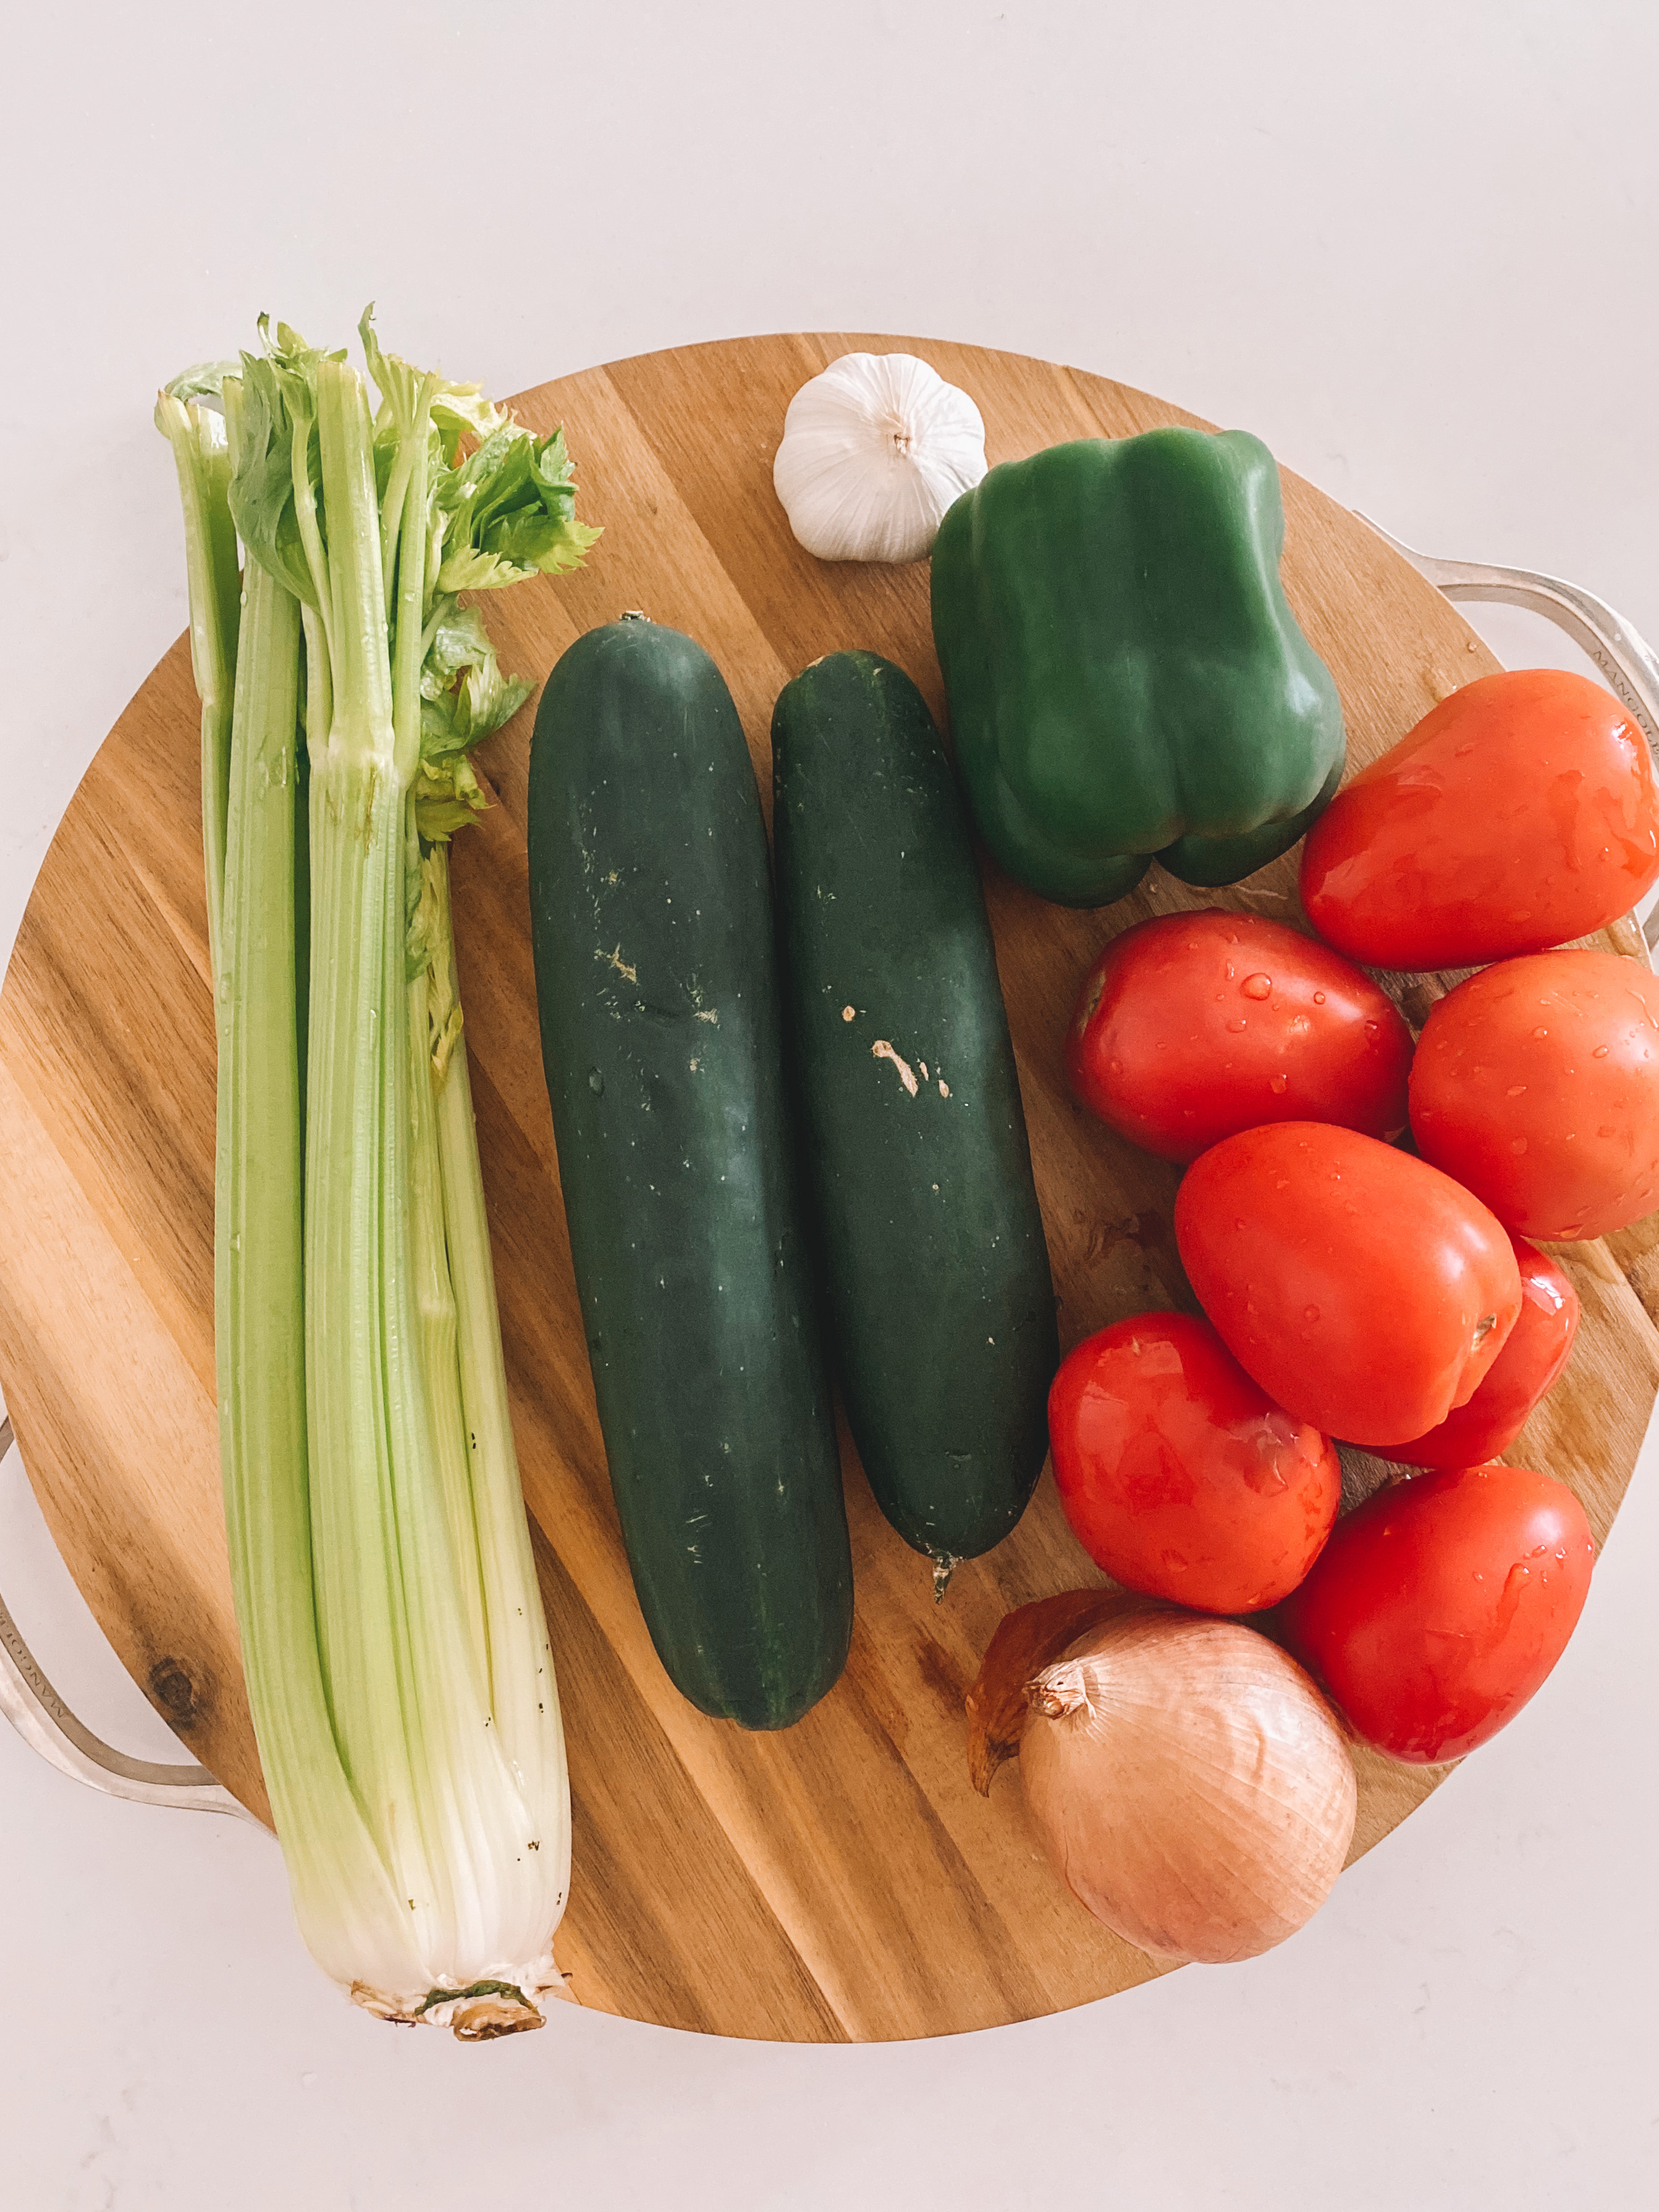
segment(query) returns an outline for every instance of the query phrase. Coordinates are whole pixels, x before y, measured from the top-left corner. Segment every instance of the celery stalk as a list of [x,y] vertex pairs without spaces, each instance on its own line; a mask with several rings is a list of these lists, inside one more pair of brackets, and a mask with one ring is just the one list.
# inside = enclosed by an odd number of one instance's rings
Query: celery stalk
[[[514,1457],[453,960],[446,842],[483,803],[465,754],[522,701],[446,574],[494,586],[574,565],[596,533],[576,523],[562,439],[535,440],[477,395],[381,354],[367,317],[362,331],[380,405],[341,356],[315,353],[283,326],[224,388],[235,463],[228,501],[249,553],[229,757],[222,988],[216,1302],[226,1517],[251,1704],[301,1931],[321,1965],[370,2011],[484,2035],[539,2023],[541,2000],[560,1984],[550,1947],[568,1888],[569,1811],[557,1692]],[[296,838],[301,635],[308,799]]]
[[[434,979],[434,1034],[451,1038],[446,1063],[438,1077],[438,1133],[447,1232],[453,1265],[463,1401],[473,1472],[471,1488],[476,1537],[488,1604],[486,1631],[493,1711],[510,1759],[537,1790],[553,1787],[546,1767],[560,1736],[558,1692],[545,1627],[539,1611],[511,1601],[514,1590],[536,1587],[535,1567],[521,1497],[514,1445],[465,1042],[454,997],[447,850],[441,843],[428,858],[443,949]],[[568,1884],[570,1846],[568,1816],[542,1849],[552,1851],[562,1884]]]
[[154,420],[173,447],[184,514],[192,672],[201,708],[202,806],[210,968],[216,980],[219,973],[232,719],[238,633],[240,584],[235,533],[228,502],[230,463],[225,420],[199,400],[216,393],[228,364],[187,371],[158,394]]
[[294,887],[296,838],[294,799],[300,639],[297,603],[276,580],[251,564],[243,617],[229,787],[219,1022],[220,1069],[216,1212],[216,1335],[227,1529],[247,1691],[272,1809],[284,1846],[298,1917],[322,1964],[338,1978],[358,1977],[368,1957],[406,1979],[417,1970],[411,1958],[386,1959],[381,1929],[402,1935],[395,1895],[334,1751],[313,1602],[303,1331],[301,1129]]

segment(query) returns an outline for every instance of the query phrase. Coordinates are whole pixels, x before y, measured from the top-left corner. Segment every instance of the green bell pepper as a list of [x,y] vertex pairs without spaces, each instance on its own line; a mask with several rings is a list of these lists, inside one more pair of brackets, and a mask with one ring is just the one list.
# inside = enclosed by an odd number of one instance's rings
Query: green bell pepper
[[1220,886],[1249,874],[1297,841],[1336,791],[1345,758],[1341,708],[1332,678],[1295,621],[1279,578],[1285,526],[1276,465],[1266,447],[1249,434],[1162,428],[1131,438],[1070,442],[994,468],[946,513],[932,555],[932,618],[959,770],[981,836],[1015,878],[1055,902],[1091,908],[1122,897],[1156,858],[1186,883]]

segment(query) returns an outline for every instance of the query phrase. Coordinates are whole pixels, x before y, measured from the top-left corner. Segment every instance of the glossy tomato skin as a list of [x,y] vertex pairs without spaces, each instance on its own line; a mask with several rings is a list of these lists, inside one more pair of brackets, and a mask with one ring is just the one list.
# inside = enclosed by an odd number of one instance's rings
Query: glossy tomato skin
[[1376,1449],[1422,1435],[1474,1394],[1510,1331],[1522,1304],[1519,1274],[1509,1236],[1484,1205],[1431,1165],[1363,1134],[1322,1123],[1287,1123],[1256,1128],[1224,1139],[1188,1168],[1176,1200],[1175,1226],[1181,1258],[1200,1304],[1235,1358],[1275,1402],[1328,1435]]
[[1659,792],[1644,736],[1613,696],[1589,679],[1556,670],[1528,670],[1484,676],[1446,697],[1404,738],[1340,791],[1307,836],[1301,866],[1301,902],[1314,928],[1340,952],[1374,966],[1401,970],[1465,967],[1542,949],[1595,931],[1629,909],[1659,878]]
[[1514,1441],[1534,1407],[1553,1386],[1568,1358],[1580,1316],[1580,1303],[1570,1279],[1556,1261],[1519,1237],[1511,1237],[1522,1284],[1522,1304],[1515,1326],[1474,1395],[1425,1436],[1390,1448],[1393,1459],[1419,1468],[1465,1468],[1493,1459]]
[[1601,951],[1562,950],[1504,962],[1468,978],[1435,1006],[1423,1030],[1410,1081],[1412,1128],[1420,1152],[1474,1193],[1510,1227],[1528,1237],[1559,1241],[1595,1237],[1629,1224],[1659,1206],[1659,977],[1634,960]]
[[1115,1325],[1085,1340],[1066,1357],[1051,1387],[1048,1410],[1052,1462],[1063,1507],[1074,1533],[1097,1564],[1124,1587],[1217,1614],[1251,1612],[1274,1605],[1301,1581],[1329,1534],[1340,1499],[1340,1468],[1329,1438],[1285,1414],[1245,1375],[1207,1322],[1182,1314],[1154,1311]]
[[1328,1120],[1386,1139],[1405,1128],[1412,1035],[1389,997],[1356,967],[1295,929],[1260,918],[1208,909],[1139,922],[1111,941],[1089,974],[1067,1036],[1067,1066],[1074,1092],[1086,1107],[1128,1140],[1163,1158],[1187,1163],[1225,1136],[1271,1121]]
[[1341,1520],[1310,1575],[1283,1607],[1279,1618],[1288,1646],[1322,1681],[1361,1737],[1398,1759],[1425,1764],[1459,1758],[1488,1740],[1540,1686],[1566,1646],[1587,1597],[1595,1548],[1582,1505],[1564,1483],[1524,1468],[1491,1465],[1437,1471],[1389,1486]]

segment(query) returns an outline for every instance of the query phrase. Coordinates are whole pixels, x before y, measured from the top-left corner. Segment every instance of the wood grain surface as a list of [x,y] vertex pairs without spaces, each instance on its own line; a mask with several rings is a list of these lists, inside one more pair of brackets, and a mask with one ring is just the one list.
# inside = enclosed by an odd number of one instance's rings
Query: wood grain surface
[[[538,1038],[526,912],[527,708],[486,746],[481,763],[501,803],[454,847],[455,908],[471,1067],[516,1431],[567,1719],[574,1814],[573,1897],[556,1949],[580,2003],[694,2031],[789,2039],[873,2039],[945,2033],[1036,2016],[1129,1987],[1159,1969],[1087,1917],[1040,1861],[1012,1771],[982,1800],[968,1784],[962,1700],[990,1635],[1009,1607],[1101,1579],[1068,1534],[1047,1474],[1019,1529],[933,1601],[929,1566],[886,1528],[846,1446],[858,1616],[846,1677],[795,1729],[756,1737],[696,1713],[668,1685],[635,1603],[608,1484],[573,1284]],[[197,785],[197,710],[182,639],[143,684],[89,768],[41,870],[0,1000],[0,1373],[35,1492],[76,1581],[128,1668],[191,1749],[252,1808],[266,1809],[240,1676],[219,1503],[211,1317],[214,1066]],[[736,696],[769,811],[769,724],[775,694],[810,659],[841,647],[872,647],[908,668],[942,717],[925,568],[818,564],[796,546],[769,484],[786,402],[806,377],[851,349],[916,351],[979,401],[993,462],[1060,441],[1196,419],[1135,391],[1059,366],[951,343],[841,334],[752,339],[644,356],[544,385],[514,404],[537,430],[567,425],[587,517],[606,528],[585,573],[484,599],[504,666],[538,680],[577,635],[633,607],[691,634],[714,655]],[[1121,1143],[1071,1102],[1060,1046],[1078,984],[1105,939],[1146,915],[1218,902],[1296,921],[1293,855],[1227,894],[1194,894],[1155,868],[1133,896],[1098,914],[1048,907],[987,866],[987,884],[1060,1301],[1061,1344],[1146,1307],[1192,1305],[1170,1234],[1177,1170]],[[1285,583],[1301,621],[1337,678],[1355,767],[1393,742],[1443,695],[1496,665],[1446,602],[1348,513],[1287,475]],[[1609,1242],[1564,1248],[1585,1313],[1570,1371],[1510,1455],[1570,1480],[1604,1537],[1631,1474],[1659,1379],[1653,1221]],[[1443,1776],[1361,1753],[1357,1855],[1388,1832]],[[1419,1020],[1439,985],[1431,978],[1401,992]],[[1641,957],[1626,925],[1611,940]],[[1378,1478],[1356,1458],[1355,1489]]]

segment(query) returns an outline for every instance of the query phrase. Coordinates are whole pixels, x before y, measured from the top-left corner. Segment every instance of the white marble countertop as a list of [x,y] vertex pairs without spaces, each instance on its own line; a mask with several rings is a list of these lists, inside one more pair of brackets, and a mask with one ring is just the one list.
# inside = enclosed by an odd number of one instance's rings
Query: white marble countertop
[[[1643,0],[1404,0],[1363,10],[1316,0],[946,6],[935,0],[837,0],[811,13],[745,0],[576,9],[509,0],[291,0],[280,9],[21,15],[9,25],[0,99],[7,342],[0,352],[0,632],[3,636],[0,950],[8,947],[56,822],[104,732],[185,619],[172,462],[149,422],[155,386],[185,362],[234,349],[267,307],[319,337],[349,332],[368,296],[398,349],[507,392],[563,371],[675,342],[799,326],[932,332],[1070,360],[1259,433],[1285,462],[1427,550],[1541,568],[1582,581],[1659,636],[1659,431],[1656,428],[1659,14]],[[696,2039],[557,2007],[545,2033],[475,2051],[371,2023],[320,1979],[294,1936],[276,1847],[246,1826],[108,1802],[48,1771],[0,1726],[0,2203],[32,2212],[257,2212],[508,2200],[610,2208],[982,2212],[1049,2202],[1208,2212],[1616,2212],[1659,2201],[1656,1725],[1659,1718],[1659,1466],[1650,1441],[1571,1650],[1533,1705],[1342,1882],[1307,1931],[1247,1967],[1188,1971],[1098,2006],[1019,2028],[917,2045],[801,2049]],[[172,1742],[99,1639],[50,1546],[14,1455],[0,1473],[0,1581],[41,1658],[94,1724],[131,1749],[167,1758]],[[1508,659],[1583,665],[1541,625],[1496,615],[1481,625]]]

